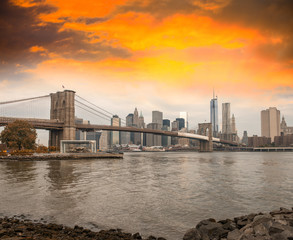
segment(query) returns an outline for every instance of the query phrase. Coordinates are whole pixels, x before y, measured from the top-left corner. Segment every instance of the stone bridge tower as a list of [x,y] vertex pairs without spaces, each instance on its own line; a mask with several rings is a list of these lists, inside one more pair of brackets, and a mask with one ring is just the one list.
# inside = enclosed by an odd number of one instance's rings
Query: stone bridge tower
[[202,152],[212,152],[213,150],[212,133],[212,124],[210,123],[199,123],[198,126],[198,134],[206,136],[208,136],[209,141],[200,141],[199,151]]
[[60,147],[60,140],[75,140],[75,133],[76,129],[75,124],[75,92],[71,90],[66,90],[64,91],[50,94],[51,98],[51,102],[50,119],[54,119],[64,123],[63,130],[50,130],[49,141],[49,146],[53,146]]

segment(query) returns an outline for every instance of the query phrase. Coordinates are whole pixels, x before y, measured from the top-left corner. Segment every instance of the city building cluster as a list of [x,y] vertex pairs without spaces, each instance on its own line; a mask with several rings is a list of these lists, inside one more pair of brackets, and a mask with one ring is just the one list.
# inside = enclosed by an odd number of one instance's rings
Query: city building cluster
[[[243,136],[241,142],[237,133],[235,116],[231,112],[231,103],[222,103],[222,127],[219,131],[218,108],[218,98],[213,93],[213,97],[210,101],[210,122],[212,125],[212,133],[213,137],[228,141],[242,143],[243,146],[252,147],[277,146],[291,146],[293,143],[293,127],[288,127],[284,117],[280,123],[280,111],[274,107],[261,111],[261,136],[254,135],[249,137],[247,131],[243,131]],[[97,145],[97,149],[106,150],[115,148],[135,150],[139,151],[141,149],[158,151],[162,149],[171,148],[175,149],[190,148],[196,148],[198,145],[198,141],[184,138],[156,135],[148,133],[113,131],[84,132],[76,131],[76,140],[95,140]],[[156,110],[152,111],[152,123],[146,123],[141,111],[139,115],[137,108],[135,108],[133,113],[129,113],[126,117],[126,120],[122,120],[118,115],[114,115],[111,119],[111,126],[121,127],[122,125],[127,127],[144,128],[156,130],[171,131],[178,131],[186,133],[199,133],[194,129],[189,129],[188,112],[180,112],[179,117],[172,121],[163,117],[163,112]],[[76,117],[76,123],[88,124],[90,122]]]
[[288,127],[284,115],[281,122],[280,119],[281,114],[279,110],[275,107],[271,107],[261,111],[261,136],[254,135],[247,138],[247,145],[250,147],[264,147],[268,146],[283,147],[289,147],[293,145],[293,127]]

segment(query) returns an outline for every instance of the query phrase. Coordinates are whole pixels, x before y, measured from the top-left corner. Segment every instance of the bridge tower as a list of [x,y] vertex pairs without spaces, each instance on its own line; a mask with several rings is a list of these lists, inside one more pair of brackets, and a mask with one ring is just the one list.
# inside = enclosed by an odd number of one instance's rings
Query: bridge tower
[[199,123],[198,126],[198,134],[206,136],[208,136],[209,141],[204,141],[200,140],[200,144],[199,149],[200,152],[212,152],[213,150],[212,133],[212,124],[210,123]]
[[75,92],[71,90],[66,90],[62,92],[50,93],[51,101],[50,119],[54,119],[64,123],[63,130],[50,130],[49,141],[49,146],[53,146],[60,147],[60,140],[75,140],[75,133],[76,129],[75,124]]

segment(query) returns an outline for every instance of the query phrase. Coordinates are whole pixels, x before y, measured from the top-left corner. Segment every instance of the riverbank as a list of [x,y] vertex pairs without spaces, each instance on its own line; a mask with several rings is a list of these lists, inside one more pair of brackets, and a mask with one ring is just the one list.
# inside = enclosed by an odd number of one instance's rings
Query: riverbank
[[[261,213],[255,214],[251,214],[231,219],[217,221],[211,218],[199,222],[196,227],[191,229],[183,236],[183,240],[271,240],[293,240],[293,210],[282,208],[265,214]],[[151,236],[144,238],[138,233],[133,234],[124,232],[120,229],[103,230],[96,232],[84,228],[79,226],[72,228],[63,225],[50,223],[48,224],[22,219],[25,216],[11,217],[0,218],[0,239],[21,240],[43,240],[41,239],[50,240],[60,239],[67,240],[126,240],[167,240],[164,238]]]
[[97,153],[76,153],[72,154],[64,153],[63,154],[59,153],[42,154],[24,155],[0,156],[0,162],[13,160],[15,161],[19,160],[20,161],[37,161],[58,160],[77,160],[92,159],[119,158],[123,158],[123,153],[113,153],[99,152]]
[[22,220],[16,217],[10,218],[6,217],[4,218],[0,218],[0,239],[19,240],[55,240],[59,239],[66,240],[128,240],[167,240],[163,238],[157,238],[153,236],[148,237],[143,239],[139,233],[132,234],[123,232],[121,229],[117,229],[103,230],[96,232],[84,228],[79,226],[72,228],[58,224],[51,223],[47,224],[35,222],[28,220]]
[[190,229],[184,236],[182,240],[253,240],[293,240],[293,207],[291,210],[283,208],[280,208],[280,210],[276,210],[265,214],[261,213],[255,214],[255,213],[239,217],[235,217],[234,219],[229,219],[217,221],[214,219],[210,219],[204,220],[198,223],[195,228]]

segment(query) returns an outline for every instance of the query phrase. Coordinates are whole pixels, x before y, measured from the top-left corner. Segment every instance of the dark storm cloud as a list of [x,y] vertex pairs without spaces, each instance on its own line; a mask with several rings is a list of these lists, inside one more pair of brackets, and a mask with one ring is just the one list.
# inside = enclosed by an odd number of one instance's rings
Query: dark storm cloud
[[[115,56],[123,58],[127,57],[131,54],[127,50],[120,48],[113,48],[108,42],[96,43],[90,43],[89,33],[71,30],[59,31],[64,23],[44,23],[39,20],[39,15],[51,13],[58,10],[50,5],[40,4],[25,8],[14,5],[8,0],[0,0],[0,30],[1,34],[0,43],[0,80],[10,78],[10,79],[22,76],[21,70],[33,67],[40,62],[49,58],[48,53],[56,53],[62,57],[71,58],[78,60],[100,60],[110,56]],[[104,19],[98,18],[81,18],[80,20],[87,24],[104,21]],[[47,51],[29,51],[34,46],[43,47]],[[42,2],[42,0],[35,0],[31,2]]]
[[217,19],[223,21],[242,25],[247,27],[256,28],[263,34],[272,38],[276,38],[281,37],[283,41],[275,43],[271,42],[260,46],[257,50],[263,55],[280,60],[293,60],[293,2],[292,0],[232,0],[216,14],[212,15]]
[[131,11],[136,12],[140,12],[149,13],[157,17],[166,17],[172,15],[176,13],[190,13],[200,9],[197,5],[195,5],[193,0],[158,0],[151,0],[146,4],[141,1],[137,0],[139,1],[130,2],[127,4],[123,6],[118,9],[118,12],[129,12]]

